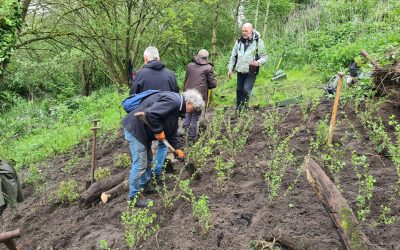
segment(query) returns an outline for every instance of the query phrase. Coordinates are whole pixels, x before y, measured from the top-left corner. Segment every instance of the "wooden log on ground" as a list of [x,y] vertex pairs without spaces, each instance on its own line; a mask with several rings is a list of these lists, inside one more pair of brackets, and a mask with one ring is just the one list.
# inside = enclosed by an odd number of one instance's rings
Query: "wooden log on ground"
[[362,230],[357,220],[348,204],[335,185],[315,161],[308,157],[305,158],[307,178],[309,182],[313,187],[337,229],[338,234],[343,244],[346,249],[381,249],[376,246],[372,246],[368,239]]
[[129,181],[130,180],[126,179],[124,181],[113,188],[101,194],[101,200],[104,204],[105,203],[109,202],[112,198],[117,196],[122,192],[127,190],[129,186]]
[[18,237],[20,237],[20,230],[19,228],[15,230],[2,233],[0,233],[0,243],[4,243],[7,247],[8,249],[13,250],[17,250],[19,249],[15,242],[12,240]]
[[82,193],[78,199],[80,207],[86,207],[93,203],[98,201],[100,200],[100,196],[102,193],[107,191],[111,189],[119,184],[124,181],[127,176],[129,176],[129,169],[126,169],[118,174],[106,179],[96,182],[92,185],[89,188],[89,189]]

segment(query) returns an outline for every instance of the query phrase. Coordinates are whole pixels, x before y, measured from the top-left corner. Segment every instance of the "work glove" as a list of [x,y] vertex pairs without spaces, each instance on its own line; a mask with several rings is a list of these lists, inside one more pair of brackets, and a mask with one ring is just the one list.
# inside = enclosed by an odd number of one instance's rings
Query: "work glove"
[[183,151],[179,149],[178,148],[175,152],[178,158],[180,159],[184,159],[185,157],[185,155]]
[[155,134],[155,138],[159,141],[164,141],[165,139],[165,135],[164,131],[159,132],[161,133]]

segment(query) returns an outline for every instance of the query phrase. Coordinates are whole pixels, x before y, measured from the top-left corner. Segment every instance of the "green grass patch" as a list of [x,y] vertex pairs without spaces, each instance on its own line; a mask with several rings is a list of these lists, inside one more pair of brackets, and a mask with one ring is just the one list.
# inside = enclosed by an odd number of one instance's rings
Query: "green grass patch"
[[[305,67],[301,69],[293,69],[285,71],[287,76],[287,79],[279,81],[272,81],[272,71],[269,69],[261,71],[256,80],[254,88],[254,95],[251,99],[250,106],[259,106],[274,105],[278,102],[288,99],[295,98],[299,96],[303,99],[320,97],[323,93],[323,87],[326,83],[318,74],[313,72],[311,68]],[[219,80],[218,87],[213,92],[212,104],[218,106],[234,106],[236,103],[236,73],[230,81],[225,76],[218,79]]]
[[0,116],[0,124],[2,127],[0,142],[0,157],[3,159],[14,161],[18,170],[33,163],[42,161],[47,158],[54,155],[67,152],[86,138],[92,134],[91,128],[93,118],[100,118],[99,127],[100,125],[99,136],[110,130],[120,128],[120,120],[125,114],[120,104],[125,95],[118,94],[116,90],[111,88],[107,88],[96,92],[88,97],[78,97],[59,104],[52,100],[44,100],[37,103],[21,102],[8,112]]

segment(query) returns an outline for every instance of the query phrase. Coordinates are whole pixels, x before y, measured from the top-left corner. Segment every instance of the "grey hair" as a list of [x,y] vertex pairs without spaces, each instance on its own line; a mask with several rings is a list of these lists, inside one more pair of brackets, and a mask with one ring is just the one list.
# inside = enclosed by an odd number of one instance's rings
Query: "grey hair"
[[191,102],[193,107],[196,111],[200,111],[201,110],[205,107],[205,103],[200,93],[195,89],[190,89],[182,93],[184,97],[186,102]]
[[150,46],[146,48],[144,52],[144,57],[146,57],[148,61],[155,60],[160,60],[160,58],[159,53],[157,48],[152,46]]
[[203,59],[208,59],[209,53],[207,50],[203,49],[202,49],[198,52],[197,56]]

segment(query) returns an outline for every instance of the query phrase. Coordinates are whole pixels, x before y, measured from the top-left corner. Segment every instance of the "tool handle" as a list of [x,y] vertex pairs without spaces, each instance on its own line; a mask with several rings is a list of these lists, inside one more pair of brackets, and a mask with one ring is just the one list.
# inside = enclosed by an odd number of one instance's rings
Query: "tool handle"
[[[140,119],[147,125],[150,127],[150,126],[145,116],[145,113],[143,112],[138,112],[134,114],[134,116],[139,118]],[[163,142],[171,151],[175,153],[176,151],[169,142],[165,139],[164,138]]]

